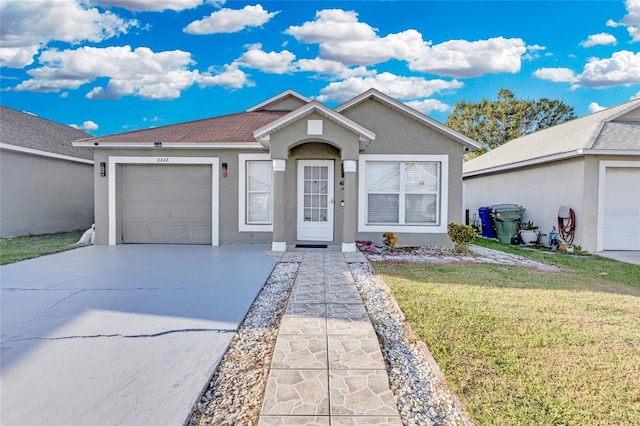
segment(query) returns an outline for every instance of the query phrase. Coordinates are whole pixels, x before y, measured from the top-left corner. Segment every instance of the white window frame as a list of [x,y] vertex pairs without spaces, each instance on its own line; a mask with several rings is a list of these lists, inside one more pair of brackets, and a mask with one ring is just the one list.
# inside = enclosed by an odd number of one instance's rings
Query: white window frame
[[255,154],[239,154],[239,171],[238,175],[239,179],[239,189],[238,224],[238,228],[239,232],[273,232],[273,216],[274,212],[273,197],[273,179],[272,182],[271,194],[272,196],[271,205],[272,213],[271,211],[272,220],[272,224],[246,224],[247,193],[246,178],[246,163],[249,161],[271,161],[270,154],[266,153],[262,154],[253,153]]
[[[402,154],[394,155],[363,154],[359,156],[358,203],[358,232],[383,232],[406,233],[447,233],[448,209],[448,193],[449,173],[448,169],[449,155],[406,155]],[[416,163],[423,162],[436,162],[440,163],[440,189],[438,206],[439,208],[439,224],[429,225],[401,224],[367,224],[366,163],[375,161],[380,162],[401,162],[408,163],[412,162]]]

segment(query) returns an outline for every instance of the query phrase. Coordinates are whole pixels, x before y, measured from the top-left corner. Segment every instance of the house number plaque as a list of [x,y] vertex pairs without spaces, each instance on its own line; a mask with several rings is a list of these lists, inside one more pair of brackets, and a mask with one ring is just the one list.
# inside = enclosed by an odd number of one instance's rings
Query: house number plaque
[[169,162],[169,158],[163,157],[159,158],[158,158],[156,162],[159,163],[167,163]]

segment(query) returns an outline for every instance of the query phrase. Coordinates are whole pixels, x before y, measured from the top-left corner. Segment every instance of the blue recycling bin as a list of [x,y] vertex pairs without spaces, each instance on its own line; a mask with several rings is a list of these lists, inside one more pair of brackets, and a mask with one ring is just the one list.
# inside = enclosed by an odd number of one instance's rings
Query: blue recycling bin
[[491,207],[480,207],[478,210],[481,221],[482,229],[481,236],[489,238],[496,238],[493,226],[491,214]]

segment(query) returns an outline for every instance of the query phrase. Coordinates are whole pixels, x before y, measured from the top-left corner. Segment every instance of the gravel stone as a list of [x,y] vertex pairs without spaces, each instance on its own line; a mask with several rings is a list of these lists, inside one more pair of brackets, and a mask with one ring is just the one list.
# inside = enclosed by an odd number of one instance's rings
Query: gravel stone
[[190,418],[186,424],[190,426],[203,425],[229,426],[234,425],[256,425],[263,398],[270,364],[281,318],[284,313],[295,278],[300,265],[296,263],[278,263],[263,288],[258,295],[215,371],[208,387],[194,409]]
[[438,378],[427,362],[424,354],[415,341],[411,341],[411,332],[402,314],[389,293],[386,285],[380,282],[372,272],[368,263],[350,263],[349,267],[380,342],[390,381],[390,386],[401,414],[401,419],[404,425],[466,425],[465,421],[454,404],[451,392],[441,384]]

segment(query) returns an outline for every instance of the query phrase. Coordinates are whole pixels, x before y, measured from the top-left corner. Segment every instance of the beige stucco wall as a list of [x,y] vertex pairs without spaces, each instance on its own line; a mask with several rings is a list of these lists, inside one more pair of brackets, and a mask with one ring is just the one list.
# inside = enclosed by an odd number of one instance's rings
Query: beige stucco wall
[[93,165],[3,150],[0,154],[0,233],[2,237],[63,232],[80,229],[85,230],[91,226],[94,212],[93,197]]
[[[478,213],[479,207],[505,203],[520,204],[527,209],[522,218],[526,221],[531,220],[540,227],[541,232],[548,234],[557,223],[558,208],[563,204],[575,210],[576,217],[576,227],[574,243],[593,253],[597,248],[597,237],[600,171],[600,161],[640,161],[640,156],[600,156],[590,155],[571,159],[498,173],[465,178],[466,194],[465,207],[470,210],[470,217]],[[547,243],[546,236],[543,242]]]
[[[469,209],[471,218],[478,213],[478,208],[498,204],[517,204],[527,208],[523,216],[524,221],[533,221],[535,225],[539,226],[542,233],[547,234],[557,225],[558,208],[563,205],[572,208],[576,214],[576,230],[574,242],[589,251],[595,250],[595,240],[585,235],[585,229],[588,234],[596,230],[589,225],[596,220],[597,208],[593,206],[593,192],[597,195],[597,175],[586,176],[584,157],[564,161],[556,162],[494,174],[465,178],[464,183],[466,187],[465,208]],[[585,193],[585,188],[591,189]],[[593,178],[596,183],[592,186]],[[542,240],[546,242],[546,237]]]

